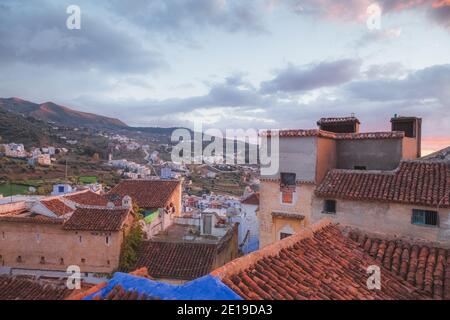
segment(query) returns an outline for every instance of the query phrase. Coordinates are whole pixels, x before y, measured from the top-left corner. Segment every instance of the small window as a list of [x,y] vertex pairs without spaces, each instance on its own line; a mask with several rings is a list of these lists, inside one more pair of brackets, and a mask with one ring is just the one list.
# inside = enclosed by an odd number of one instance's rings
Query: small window
[[40,234],[38,234],[40,233],[36,234],[36,241],[39,242],[40,242],[41,238]]
[[64,265],[64,259],[62,258],[60,258],[60,265]]
[[367,170],[367,167],[365,166],[354,166],[354,170]]
[[105,241],[106,245],[109,245],[110,243],[110,241],[109,236],[106,236]]
[[336,200],[325,200],[324,203],[324,209],[323,213],[332,214],[336,213]]
[[110,260],[107,260],[107,264],[109,267],[110,264]]
[[16,260],[19,264],[20,263],[22,262],[22,257],[20,256],[18,256]]
[[3,230],[2,232],[2,240],[5,240],[6,238],[5,232]]
[[79,243],[82,243],[82,236],[79,236]]
[[283,190],[282,193],[282,203],[287,204],[292,204],[293,202],[293,191],[289,190]]
[[64,193],[64,186],[58,186],[58,192],[60,193]]
[[41,256],[40,259],[40,264],[45,264],[45,257]]
[[296,184],[296,174],[294,173],[281,173],[280,175],[281,185],[286,186],[295,186]]
[[293,234],[288,233],[285,233],[281,232],[280,235],[280,240],[281,240],[288,237],[292,235]]
[[86,259],[85,258],[81,258],[81,263],[83,263],[83,265],[86,261]]
[[412,224],[430,226],[438,226],[439,223],[438,218],[438,213],[435,211],[423,210],[417,209],[413,209],[412,216]]

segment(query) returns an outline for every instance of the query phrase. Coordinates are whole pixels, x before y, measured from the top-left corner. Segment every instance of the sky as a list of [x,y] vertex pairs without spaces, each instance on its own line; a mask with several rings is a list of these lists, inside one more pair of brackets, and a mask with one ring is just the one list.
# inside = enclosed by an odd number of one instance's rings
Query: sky
[[[390,119],[394,114],[423,117],[423,152],[427,153],[450,145],[450,0],[281,0],[111,0],[107,1],[47,0],[34,1],[0,0],[0,97],[17,97],[39,103],[51,101],[79,110],[118,118],[132,126],[178,126],[193,127],[193,122],[201,122],[204,128],[262,129],[271,128],[315,128],[319,117],[349,116],[354,113],[362,123],[362,131],[390,130]],[[68,5],[76,5],[81,9],[80,29],[67,29],[66,22],[70,15],[66,12]],[[375,25],[368,23],[372,21],[374,4],[381,10]]]

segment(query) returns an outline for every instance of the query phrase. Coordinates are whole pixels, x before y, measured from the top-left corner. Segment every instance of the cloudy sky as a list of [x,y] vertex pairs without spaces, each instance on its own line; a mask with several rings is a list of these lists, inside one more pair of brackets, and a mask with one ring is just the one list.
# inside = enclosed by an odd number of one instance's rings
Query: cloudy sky
[[[145,126],[192,126],[193,121],[202,121],[204,127],[229,128],[314,128],[316,120],[323,116],[347,116],[353,113],[361,120],[363,131],[389,130],[389,118],[395,114],[423,116],[425,152],[450,145],[450,0],[378,0],[382,12],[379,29],[367,28],[368,8],[375,1],[365,0],[121,0],[102,1],[52,0],[29,1],[13,0],[0,0],[0,97],[19,97],[36,102],[53,101],[76,109],[119,118],[130,125]],[[73,3],[81,8],[81,30],[68,30],[66,8]]]

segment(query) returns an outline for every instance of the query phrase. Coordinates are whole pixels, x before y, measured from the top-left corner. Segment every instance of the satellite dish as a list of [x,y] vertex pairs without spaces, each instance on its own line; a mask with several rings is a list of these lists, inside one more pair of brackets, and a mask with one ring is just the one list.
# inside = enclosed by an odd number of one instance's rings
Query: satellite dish
[[28,191],[31,193],[35,193],[37,190],[35,187],[31,186],[28,188]]

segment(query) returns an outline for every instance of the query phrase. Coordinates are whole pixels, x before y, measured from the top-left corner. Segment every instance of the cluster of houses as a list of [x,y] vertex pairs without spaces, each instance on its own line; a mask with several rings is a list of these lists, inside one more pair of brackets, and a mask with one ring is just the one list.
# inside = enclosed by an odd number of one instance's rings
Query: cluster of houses
[[6,157],[14,158],[27,159],[29,165],[35,166],[37,165],[44,166],[48,166],[52,164],[52,162],[56,161],[55,155],[61,153],[67,153],[69,149],[63,148],[58,148],[51,146],[44,147],[38,148],[32,148],[30,152],[27,152],[23,144],[10,143],[1,145],[2,149]]
[[[24,287],[14,276],[25,272],[39,274],[45,270],[63,273],[68,264],[79,265],[88,276],[97,277],[101,283],[80,292],[76,292],[44,286],[37,279],[27,279],[29,286],[36,286],[32,298],[51,295],[57,299],[111,300],[124,299],[278,299],[313,300],[388,299],[450,299],[450,165],[446,150],[421,158],[421,119],[413,117],[395,117],[391,119],[392,131],[359,133],[360,121],[353,116],[342,118],[321,118],[317,129],[269,131],[262,132],[269,140],[278,135],[280,164],[278,172],[269,176],[261,176],[259,193],[249,192],[240,199],[212,194],[199,197],[182,195],[182,185],[180,180],[124,180],[107,193],[86,191],[0,204],[0,266],[8,272],[0,284],[0,291],[7,297],[16,297],[21,293],[13,293],[15,288]],[[139,220],[146,238],[139,250],[133,273],[116,272],[111,279],[100,278],[102,273],[110,273],[118,267],[121,247],[128,230],[135,219],[134,204],[141,208],[143,219]],[[368,268],[378,265],[382,274],[379,285],[374,288],[368,285]]]

